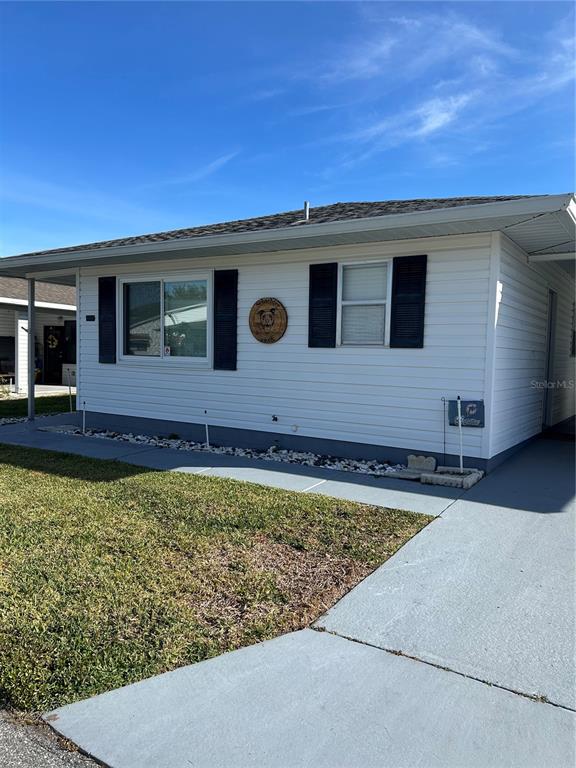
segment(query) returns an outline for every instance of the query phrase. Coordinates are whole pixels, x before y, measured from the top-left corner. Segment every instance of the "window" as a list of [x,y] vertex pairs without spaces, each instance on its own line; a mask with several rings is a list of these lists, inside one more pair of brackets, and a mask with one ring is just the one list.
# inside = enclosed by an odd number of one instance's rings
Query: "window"
[[123,353],[127,357],[181,358],[192,360],[205,361],[208,357],[208,308],[209,286],[208,277],[194,278],[189,279],[149,280],[127,281],[123,282]]
[[207,280],[199,280],[164,282],[164,356],[202,358],[207,358]]
[[388,333],[387,322],[389,270],[387,261],[382,263],[343,265],[341,273],[340,340],[341,345],[383,345],[387,343]]
[[160,321],[161,315],[160,282],[137,282],[124,284],[124,314],[125,322],[124,355],[160,356]]

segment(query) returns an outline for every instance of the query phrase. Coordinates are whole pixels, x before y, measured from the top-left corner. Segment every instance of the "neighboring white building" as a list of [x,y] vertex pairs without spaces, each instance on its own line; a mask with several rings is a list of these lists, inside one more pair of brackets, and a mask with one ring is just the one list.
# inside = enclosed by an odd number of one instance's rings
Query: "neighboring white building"
[[[35,356],[36,382],[42,384],[63,384],[67,369],[74,373],[76,358],[76,327],[75,287],[38,282],[36,286],[35,339]],[[28,385],[28,289],[26,279],[0,277],[0,386],[6,386],[18,392],[26,392]]]
[[[474,401],[469,416],[485,425],[464,427],[464,452],[471,463],[489,468],[506,456],[509,450],[574,414],[574,226],[576,205],[571,195],[346,203],[310,209],[308,220],[302,211],[13,257],[0,261],[0,273],[78,283],[78,403],[87,410],[88,423],[159,433],[202,437],[205,422],[211,425],[214,443],[303,446],[318,452],[403,459],[408,452],[421,452],[454,462],[458,449],[458,429],[448,422],[448,400]],[[254,303],[267,296],[282,302],[289,318],[285,332],[276,343],[262,343],[251,332],[248,319]]]

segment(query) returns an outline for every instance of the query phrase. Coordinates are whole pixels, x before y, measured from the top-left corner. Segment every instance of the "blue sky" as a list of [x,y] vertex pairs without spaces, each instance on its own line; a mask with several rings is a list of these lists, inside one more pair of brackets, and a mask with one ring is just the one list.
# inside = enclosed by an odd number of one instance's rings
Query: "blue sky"
[[465,195],[567,192],[574,186],[574,17],[569,2],[512,2],[399,3],[217,2],[1,3],[1,255],[294,209],[309,199],[313,206],[337,201]]

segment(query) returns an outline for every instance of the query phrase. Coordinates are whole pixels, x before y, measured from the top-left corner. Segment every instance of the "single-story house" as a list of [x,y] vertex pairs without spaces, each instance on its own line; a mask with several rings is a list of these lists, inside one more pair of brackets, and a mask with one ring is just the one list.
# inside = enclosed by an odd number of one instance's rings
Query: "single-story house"
[[[76,296],[74,287],[41,282],[35,284],[35,304],[34,381],[40,384],[51,385],[67,384],[69,376],[73,385],[75,378],[76,348]],[[19,392],[26,392],[28,387],[28,286],[25,279],[0,277],[0,386]]]
[[220,444],[299,447],[322,453],[403,460],[409,452],[426,453],[453,464],[459,452],[459,432],[453,403],[459,395],[463,402],[463,449],[468,465],[490,468],[524,442],[574,415],[574,233],[576,202],[571,194],[340,203],[248,219],[32,253],[1,260],[0,275],[78,285],[78,405],[86,411],[87,425],[201,439],[208,423],[212,440]]

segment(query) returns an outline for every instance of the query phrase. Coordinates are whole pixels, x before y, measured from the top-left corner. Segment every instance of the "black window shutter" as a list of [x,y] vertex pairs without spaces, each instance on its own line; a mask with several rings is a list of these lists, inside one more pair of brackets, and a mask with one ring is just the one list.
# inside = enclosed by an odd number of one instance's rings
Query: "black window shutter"
[[110,277],[100,277],[98,283],[98,321],[99,363],[116,363],[116,276]]
[[395,257],[393,263],[390,347],[397,348],[423,348],[427,259],[426,254],[417,256]]
[[309,273],[309,331],[308,346],[316,348],[332,348],[336,346],[337,291],[338,277],[338,263],[333,263],[310,264]]
[[237,370],[237,310],[238,270],[232,270],[217,270],[214,274],[214,370]]

